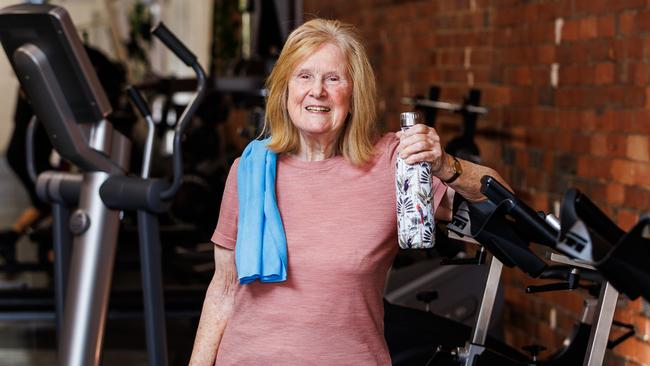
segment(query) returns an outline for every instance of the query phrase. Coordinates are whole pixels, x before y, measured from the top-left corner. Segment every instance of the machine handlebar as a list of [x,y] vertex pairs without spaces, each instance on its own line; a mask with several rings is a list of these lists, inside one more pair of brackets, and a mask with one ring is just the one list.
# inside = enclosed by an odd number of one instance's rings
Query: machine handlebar
[[507,189],[494,178],[486,175],[481,178],[481,191],[489,200],[498,205],[507,200],[508,212],[513,218],[522,223],[534,237],[537,243],[553,248],[555,248],[557,233],[551,226],[530,207],[515,197],[515,195]]
[[182,61],[189,67],[191,67],[197,63],[197,58],[175,35],[161,22],[151,30],[151,33],[159,39],[168,48]]
[[182,162],[182,137],[185,130],[199,106],[204,97],[207,85],[205,72],[194,54],[188,50],[186,46],[163,24],[159,23],[151,32],[158,38],[180,59],[188,66],[192,67],[197,77],[197,89],[193,98],[187,106],[176,125],[173,143],[173,175],[172,182],[169,188],[161,193],[161,200],[170,200],[176,193],[180,187],[182,182],[183,169]]

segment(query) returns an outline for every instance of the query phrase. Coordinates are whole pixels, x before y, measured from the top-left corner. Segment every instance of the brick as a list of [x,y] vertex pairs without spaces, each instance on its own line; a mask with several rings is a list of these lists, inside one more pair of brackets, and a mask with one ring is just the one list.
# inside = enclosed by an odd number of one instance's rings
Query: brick
[[532,164],[525,172],[525,178],[527,182],[527,186],[531,188],[535,193],[530,201],[532,206],[539,210],[548,211],[547,202],[548,204],[548,199],[546,193],[545,193],[548,189],[548,174],[544,171],[532,168]]
[[517,167],[522,168],[524,169],[529,168],[529,164],[527,151],[522,149],[520,149],[515,151],[515,163]]
[[553,21],[559,16],[562,11],[562,4],[546,2],[544,3],[538,3],[537,10],[537,16],[540,21]]
[[578,37],[580,39],[587,39],[596,38],[598,35],[598,25],[597,18],[593,17],[587,17],[589,18],[584,18],[580,20],[579,24]]
[[575,11],[581,13],[593,14],[594,13],[601,13],[606,9],[605,4],[605,0],[575,0]]
[[627,160],[619,159],[612,160],[610,169],[611,179],[617,182],[625,184],[635,184],[636,175],[635,172],[635,164]]
[[611,159],[607,158],[597,158],[586,155],[578,158],[578,170],[577,175],[580,177],[585,177],[599,179],[607,179],[610,175]]
[[595,176],[596,173],[594,167],[594,159],[589,156],[579,156],[577,160],[577,175],[583,177],[587,177],[591,178]]
[[631,366],[626,363],[626,358],[615,354],[615,353],[611,351],[607,351],[604,360],[603,365],[614,366]]
[[[589,42],[584,45],[584,51],[587,54],[581,55],[580,63],[585,63],[611,61],[615,61],[623,57],[627,49],[627,43],[620,41],[614,41],[610,39],[598,39]],[[575,54],[578,51],[574,51]]]
[[634,86],[625,87],[623,86],[617,86],[610,89],[610,96],[613,100],[620,101],[622,106],[628,108],[639,108],[644,107],[645,103],[645,89],[640,87]]
[[541,87],[536,90],[538,96],[537,100],[539,104],[545,106],[553,106],[553,100],[552,89],[550,85],[550,67],[544,65],[531,68],[532,74],[532,84]]
[[634,183],[639,186],[646,187],[650,187],[650,164],[643,162],[634,162],[635,166],[635,178],[636,182]]
[[616,17],[613,15],[608,15],[606,16],[602,16],[597,19],[597,33],[598,37],[613,37],[616,33]]
[[638,110],[634,112],[634,123],[630,125],[626,125],[625,130],[632,133],[639,133],[646,134],[650,133],[650,110],[646,109],[641,109],[643,110]]
[[613,350],[616,354],[629,356],[631,360],[640,362],[644,363],[650,360],[650,347],[645,343],[641,340],[635,337],[631,337],[631,338],[622,343],[616,348]]
[[[548,172],[552,171],[554,167],[554,157],[552,153],[547,151],[544,156],[543,166],[544,170]],[[549,146],[553,146],[551,145],[548,145],[545,147]]]
[[494,52],[491,49],[479,48],[472,49],[471,60],[472,65],[483,65],[490,66],[493,61]]
[[562,41],[567,41],[569,42],[577,40],[580,38],[580,20],[565,20],[562,31]]
[[626,136],[621,134],[609,134],[607,137],[607,155],[612,158],[620,158],[625,157],[627,148],[626,143],[627,143]]
[[511,87],[511,106],[529,106],[533,105],[536,101],[534,93],[530,93],[529,88],[517,87]]
[[619,31],[621,35],[629,35],[635,33],[636,23],[636,12],[626,11],[619,15]]
[[645,103],[644,105],[646,109],[650,109],[650,88],[645,88]]
[[526,62],[526,47],[504,47],[499,55],[501,60],[501,64],[504,65],[520,64],[521,63]]
[[554,145],[553,145],[556,150],[562,152],[567,152],[571,151],[572,147],[572,139],[570,134],[566,133],[561,133],[563,134],[558,134]]
[[485,104],[491,106],[501,106],[506,105],[510,103],[510,89],[506,87],[500,87],[492,87],[488,89],[484,95]]
[[595,84],[599,85],[606,84],[610,84],[614,82],[614,77],[615,69],[614,64],[610,63],[600,63],[596,65],[595,70],[594,80]]
[[[556,106],[563,109],[577,108],[581,106],[581,92],[573,88],[562,88],[557,90],[556,95]],[[562,125],[559,126],[562,127]]]
[[622,10],[633,9],[639,9],[645,7],[645,0],[607,0],[606,4],[606,8],[610,11],[615,12]]
[[546,64],[550,64],[555,62],[556,47],[553,45],[541,45],[536,48],[536,59],[537,63]]
[[637,210],[641,209],[645,209],[650,201],[650,193],[645,189],[633,186],[627,186],[625,189],[625,199],[624,203],[625,207]]
[[650,30],[650,11],[646,10],[638,13],[635,20],[636,24],[636,31],[639,32],[644,32]]
[[578,66],[570,65],[568,66],[560,67],[558,79],[558,83],[561,85],[577,85],[581,83],[580,76],[580,69]]
[[527,42],[535,44],[553,43],[555,40],[555,22],[553,21],[551,22],[537,23],[532,27],[528,27],[528,35]]
[[589,66],[576,66],[578,76],[578,80],[579,84],[584,85],[589,85],[594,84],[596,78],[595,71],[595,67]]
[[[633,322],[636,326],[637,334],[642,338],[646,337],[650,335],[650,319],[644,316],[638,316],[638,315],[634,317]],[[642,301],[644,300],[640,299],[635,302],[638,302]]]
[[573,43],[568,43],[557,46],[556,55],[557,62],[562,66],[561,69],[570,65],[579,63],[583,63],[587,61],[589,57],[587,45],[576,42],[571,42]]
[[626,143],[626,156],[631,159],[646,162],[650,161],[650,148],[649,137],[646,135],[628,135]]
[[649,75],[649,69],[647,64],[641,63],[630,63],[627,65],[628,71],[627,71],[629,83],[638,86],[643,86],[647,85],[650,80]]
[[606,187],[606,199],[607,203],[612,204],[619,205],[623,203],[625,199],[625,186],[621,184],[613,183],[609,183]]
[[531,85],[532,83],[532,73],[531,68],[527,67],[518,67],[513,70],[514,71],[513,78],[514,76],[513,84],[518,85]]
[[[630,230],[638,220],[639,217],[637,212],[632,211],[623,209],[618,212],[616,220],[618,225],[624,230]],[[629,352],[625,352],[621,354],[629,354]],[[625,344],[626,342],[622,343]],[[618,350],[621,351],[623,350]]]
[[624,40],[623,43],[625,47],[625,56],[629,60],[640,60],[638,61],[644,60],[644,49],[645,41],[643,38],[639,38],[635,37],[636,38],[629,38]]
[[607,146],[607,134],[593,134],[590,139],[590,151],[592,155],[597,156],[607,156],[608,151]]

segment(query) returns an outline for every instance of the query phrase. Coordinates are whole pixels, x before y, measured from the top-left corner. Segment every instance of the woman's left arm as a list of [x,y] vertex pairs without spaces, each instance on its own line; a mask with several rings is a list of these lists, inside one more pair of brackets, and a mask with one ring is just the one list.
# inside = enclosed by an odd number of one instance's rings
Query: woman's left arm
[[[486,198],[480,191],[481,185],[480,179],[486,175],[492,176],[511,190],[509,186],[499,174],[494,169],[464,160],[456,158],[445,153],[441,145],[440,138],[435,129],[422,124],[417,124],[405,131],[401,131],[396,134],[400,139],[398,150],[399,155],[409,164],[420,162],[429,162],[432,166],[432,173],[444,182],[449,180],[460,171],[458,176],[447,185],[466,199],[470,201],[480,201]],[[460,169],[455,168],[455,158],[460,165]]]

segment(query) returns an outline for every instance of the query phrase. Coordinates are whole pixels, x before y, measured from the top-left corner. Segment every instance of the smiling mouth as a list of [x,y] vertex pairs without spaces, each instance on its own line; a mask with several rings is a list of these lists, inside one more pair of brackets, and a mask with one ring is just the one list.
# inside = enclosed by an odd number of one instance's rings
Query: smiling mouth
[[314,112],[329,112],[331,109],[329,107],[319,106],[308,106],[305,108],[307,111]]

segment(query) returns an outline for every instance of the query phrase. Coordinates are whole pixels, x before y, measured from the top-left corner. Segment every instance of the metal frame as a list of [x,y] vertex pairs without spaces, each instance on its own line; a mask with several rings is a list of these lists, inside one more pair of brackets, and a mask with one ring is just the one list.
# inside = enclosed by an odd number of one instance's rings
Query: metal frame
[[461,360],[463,365],[468,366],[474,365],[476,357],[482,353],[485,349],[484,345],[486,340],[493,308],[498,291],[499,283],[502,271],[503,265],[496,257],[492,256],[489,271],[486,280],[485,287],[475,325],[472,332],[471,341],[462,348],[458,350],[458,355]]

